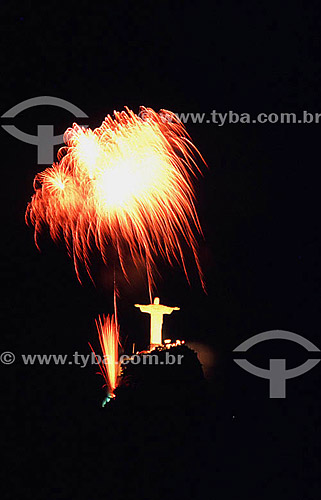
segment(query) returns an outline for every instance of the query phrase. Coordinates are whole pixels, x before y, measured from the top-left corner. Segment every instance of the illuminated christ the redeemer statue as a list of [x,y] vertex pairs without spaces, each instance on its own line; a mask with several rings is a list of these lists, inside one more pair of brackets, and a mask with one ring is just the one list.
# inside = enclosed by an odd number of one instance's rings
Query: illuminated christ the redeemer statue
[[175,310],[180,310],[180,307],[173,307],[165,306],[160,304],[160,298],[156,297],[153,304],[143,305],[135,304],[135,307],[139,307],[141,311],[145,313],[149,313],[151,317],[150,340],[150,347],[162,344],[162,336],[163,314],[171,314]]

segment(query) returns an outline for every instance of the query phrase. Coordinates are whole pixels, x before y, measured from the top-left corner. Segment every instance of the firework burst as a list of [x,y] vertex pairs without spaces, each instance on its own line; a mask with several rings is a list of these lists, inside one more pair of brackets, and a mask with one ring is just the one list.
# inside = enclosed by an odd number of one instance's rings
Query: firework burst
[[108,250],[111,246],[116,249],[124,275],[128,277],[126,270],[129,258],[137,266],[145,262],[150,290],[154,286],[156,266],[155,260],[158,255],[172,265],[177,261],[181,264],[188,280],[183,253],[182,240],[192,249],[202,283],[202,274],[197,253],[197,234],[202,234],[195,207],[195,197],[193,179],[200,172],[195,160],[198,151],[192,143],[183,125],[173,113],[161,110],[159,114],[149,108],[141,107],[139,115],[129,110],[114,113],[114,117],[107,116],[101,126],[93,130],[83,128],[75,124],[65,132],[66,146],[59,151],[57,163],[36,176],[34,185],[35,191],[26,213],[26,220],[35,227],[35,242],[39,249],[38,238],[44,227],[48,227],[52,239],[56,242],[63,239],[70,255],[73,259],[77,276],[80,281],[80,264],[84,265],[91,279],[90,262],[93,248],[97,248],[105,264],[108,264]]

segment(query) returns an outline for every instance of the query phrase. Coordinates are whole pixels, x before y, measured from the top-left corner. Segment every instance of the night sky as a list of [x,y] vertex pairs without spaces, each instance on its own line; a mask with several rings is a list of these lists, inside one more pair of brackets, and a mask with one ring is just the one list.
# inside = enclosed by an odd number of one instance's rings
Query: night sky
[[[320,187],[320,124],[232,124],[194,123],[190,120],[185,126],[208,165],[197,185],[197,207],[205,238],[200,240],[200,256],[208,291],[204,294],[191,258],[189,262],[191,287],[180,268],[171,269],[161,263],[157,291],[164,304],[180,306],[181,311],[165,319],[166,334],[205,344],[214,351],[215,364],[208,384],[210,397],[193,415],[172,413],[123,414],[118,420],[100,407],[104,392],[95,366],[24,366],[20,354],[89,354],[88,340],[98,349],[94,320],[99,314],[113,312],[111,271],[95,262],[96,286],[84,275],[81,286],[63,246],[57,247],[44,235],[39,253],[33,242],[33,228],[26,225],[23,215],[33,192],[33,177],[47,165],[37,165],[37,147],[17,140],[1,129],[2,193],[2,350],[15,353],[16,363],[1,367],[4,379],[5,457],[8,467],[3,498],[49,499],[92,498],[226,498],[265,498],[314,500],[320,495],[318,441],[320,437],[319,366],[300,377],[287,382],[287,399],[271,400],[268,396],[268,381],[256,378],[242,370],[232,361],[232,349],[251,336],[269,330],[287,330],[303,336],[321,348]],[[266,2],[213,2],[208,6],[193,2],[148,3],[130,2],[90,4],[81,1],[62,4],[47,2],[34,6],[4,3],[2,7],[1,114],[28,98],[47,95],[62,98],[81,108],[90,118],[77,120],[62,108],[42,107],[26,110],[14,119],[1,118],[1,125],[12,123],[25,132],[36,135],[38,124],[53,124],[58,135],[75,121],[98,127],[106,115],[127,106],[138,113],[140,105],[182,113],[236,112],[241,113],[321,113],[320,94],[321,71],[320,10],[319,2],[293,2],[274,7]],[[129,285],[119,276],[119,318],[123,335],[143,349],[148,341],[148,318],[132,306],[149,300],[144,274],[132,270],[133,281]],[[260,365],[267,368],[271,356],[285,358],[291,368],[307,360],[307,353],[294,344],[272,342],[256,349]]]

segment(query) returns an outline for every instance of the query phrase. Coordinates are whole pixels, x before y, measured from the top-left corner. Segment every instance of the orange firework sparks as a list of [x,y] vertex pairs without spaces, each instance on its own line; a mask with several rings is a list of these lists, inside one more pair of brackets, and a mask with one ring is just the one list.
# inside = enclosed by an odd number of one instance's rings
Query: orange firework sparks
[[108,115],[100,127],[93,130],[83,128],[75,124],[65,132],[66,147],[60,150],[57,163],[35,177],[35,193],[27,208],[26,217],[35,227],[35,242],[38,247],[38,236],[44,226],[49,227],[50,235],[55,242],[62,238],[66,244],[69,254],[73,259],[77,276],[80,281],[80,263],[84,264],[90,277],[90,256],[94,247],[98,248],[103,260],[107,264],[107,249],[111,245],[116,249],[123,272],[127,277],[125,252],[137,266],[145,262],[150,289],[154,286],[155,257],[160,256],[172,265],[177,261],[182,265],[187,276],[182,247],[182,237],[192,249],[200,276],[203,284],[197,249],[196,234],[202,234],[194,203],[195,195],[192,180],[199,170],[193,157],[199,152],[192,143],[183,125],[173,113],[163,110],[158,113],[149,108],[141,107],[139,115],[129,110],[114,113],[114,118]]
[[[118,370],[119,366],[118,362],[119,358],[118,356],[119,338],[119,328],[114,317],[114,315],[105,317],[104,315],[96,320],[96,326],[98,331],[99,339],[103,356],[102,360],[99,364],[100,371],[105,380],[107,389],[107,401],[114,397],[114,392],[117,385]],[[89,345],[96,357],[96,355],[90,343]]]

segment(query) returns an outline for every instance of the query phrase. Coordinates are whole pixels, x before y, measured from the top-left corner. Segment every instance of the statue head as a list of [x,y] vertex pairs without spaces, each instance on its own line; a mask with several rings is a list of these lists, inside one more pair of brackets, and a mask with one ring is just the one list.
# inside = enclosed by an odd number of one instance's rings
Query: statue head
[[159,305],[160,304],[160,300],[159,297],[155,297],[154,302],[155,305]]

